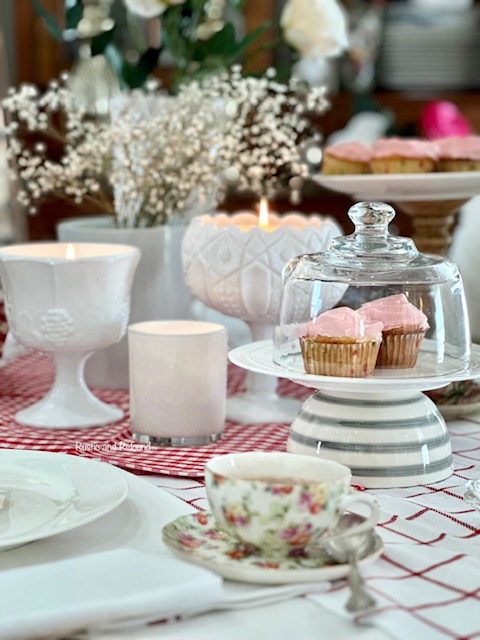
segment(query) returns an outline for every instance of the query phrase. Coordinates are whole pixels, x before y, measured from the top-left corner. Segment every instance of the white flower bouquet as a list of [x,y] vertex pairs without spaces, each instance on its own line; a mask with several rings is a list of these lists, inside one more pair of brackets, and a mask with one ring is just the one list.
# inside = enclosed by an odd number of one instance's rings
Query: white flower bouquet
[[293,78],[287,85],[276,81],[273,70],[260,78],[243,76],[240,66],[231,69],[182,86],[175,97],[157,93],[150,95],[133,92],[111,121],[91,120],[76,103],[69,89],[61,83],[54,82],[43,96],[34,86],[23,86],[12,92],[4,102],[8,123],[9,159],[20,182],[19,199],[34,215],[37,203],[47,198],[67,199],[83,206],[95,204],[94,213],[102,212],[113,214],[119,227],[147,227],[187,220],[189,213],[214,195],[221,201],[230,187],[273,198],[283,189],[297,195],[310,170],[304,153],[307,146],[320,143],[321,137],[313,123],[329,106],[323,88],[311,88]]
[[115,209],[118,226],[148,227],[188,220],[189,215],[205,203],[217,190],[218,172],[215,150],[220,143],[222,136],[222,120],[220,106],[205,100],[200,87],[195,85],[181,88],[177,97],[157,97],[154,104],[154,114],[150,117],[139,118],[139,101],[144,103],[144,96],[134,95],[127,107],[112,124],[113,160],[109,179],[114,188]]
[[298,199],[298,194],[304,180],[309,174],[309,164],[306,157],[307,147],[321,144],[322,136],[316,125],[319,116],[328,109],[329,104],[323,87],[310,87],[293,77],[286,85],[275,80],[275,72],[272,68],[262,77],[243,76],[241,66],[235,65],[231,70],[210,76],[203,81],[200,92],[204,101],[222,101],[225,107],[225,130],[217,151],[217,160],[221,175],[221,196],[225,194],[226,189],[231,186],[240,191],[251,191],[258,195],[273,198],[281,191],[288,190],[294,200]]
[[13,176],[19,180],[18,198],[32,216],[36,214],[38,204],[45,200],[64,199],[82,206],[83,210],[90,204],[95,214],[102,212],[114,215],[117,226],[140,227],[156,226],[183,219],[187,214],[193,194],[197,203],[215,191],[218,175],[213,152],[220,136],[220,113],[209,103],[201,100],[200,89],[193,87],[175,97],[158,95],[145,98],[155,102],[156,110],[152,117],[139,118],[137,108],[141,95],[134,92],[128,101],[128,106],[111,122],[93,120],[77,105],[70,90],[61,83],[53,82],[43,95],[32,85],[23,85],[16,91],[12,90],[3,104],[7,117],[8,154]]
[[65,76],[62,82],[53,81],[43,94],[33,85],[23,84],[17,90],[11,89],[3,104],[5,114],[8,145],[7,156],[11,170],[11,177],[19,180],[18,199],[33,216],[37,212],[36,203],[46,199],[67,199],[77,204],[88,202],[95,203],[97,211],[102,210],[112,214],[110,191],[105,179],[111,154],[111,140],[109,126],[104,122],[91,120],[75,100],[73,94],[64,84]]

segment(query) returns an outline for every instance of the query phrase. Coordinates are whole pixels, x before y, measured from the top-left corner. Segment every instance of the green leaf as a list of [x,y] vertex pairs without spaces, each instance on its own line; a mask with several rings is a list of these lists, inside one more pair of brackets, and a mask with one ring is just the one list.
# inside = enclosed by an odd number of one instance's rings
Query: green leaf
[[[222,30],[206,41],[198,41],[192,55],[192,59],[202,64],[202,66],[208,66],[212,68],[226,67],[240,59],[246,48],[260,36],[269,28],[270,24],[267,22],[245,36],[241,41],[237,42],[235,38],[235,32],[232,24],[227,23]],[[217,60],[213,65],[210,61],[211,57],[217,59],[221,57],[224,63],[219,65]]]
[[129,89],[133,88],[138,87],[136,77],[136,73],[135,66],[125,60],[124,59],[122,63],[121,76],[122,80]]
[[144,51],[148,46],[148,44],[144,28],[144,19],[137,15],[127,11],[125,16],[126,22],[126,28],[134,46],[137,51]]
[[52,36],[53,37],[58,40],[62,40],[62,31],[59,26],[54,16],[50,13],[45,10],[42,5],[40,0],[31,0],[35,11],[38,16],[42,18],[45,24],[47,29]]
[[161,49],[159,48],[148,48],[142,55],[137,65],[138,72],[144,76],[144,82],[148,76],[153,70],[158,63],[158,59]]
[[187,44],[178,27],[178,24],[174,17],[173,12],[172,12],[167,15],[163,14],[161,23],[162,27],[162,40],[165,44],[166,49],[170,52],[176,64],[181,67],[185,66],[186,62],[188,58],[187,53]]
[[237,49],[237,53],[240,53],[244,51],[246,47],[247,47],[265,32],[269,28],[271,27],[271,22],[268,22],[261,25],[249,33],[245,35],[245,36],[238,45]]
[[207,41],[205,43],[208,48],[211,55],[221,55],[223,54],[227,56],[231,55],[236,52],[237,46],[234,26],[230,23],[226,23],[222,29],[216,33]]
[[149,48],[141,56],[137,64],[132,64],[125,61],[123,62],[122,73],[122,77],[127,86],[131,88],[138,88],[144,85],[149,75],[155,67],[158,61],[158,57],[161,50],[154,48]]
[[191,13],[197,15],[197,23],[202,20],[204,16],[205,6],[209,0],[190,0],[191,4]]
[[197,41],[191,56],[194,61],[198,62],[202,62],[208,58],[213,57],[222,57],[224,61],[224,66],[227,66],[232,59],[235,59],[238,46],[235,37],[235,31],[232,24],[227,23],[222,30],[216,33],[210,38],[204,41]]
[[92,56],[103,54],[107,46],[111,43],[115,29],[115,26],[109,30],[97,35],[92,38],[91,43],[91,52]]
[[83,16],[84,10],[83,0],[76,0],[76,3],[72,6],[66,11],[66,25],[67,29],[76,29],[79,23]]

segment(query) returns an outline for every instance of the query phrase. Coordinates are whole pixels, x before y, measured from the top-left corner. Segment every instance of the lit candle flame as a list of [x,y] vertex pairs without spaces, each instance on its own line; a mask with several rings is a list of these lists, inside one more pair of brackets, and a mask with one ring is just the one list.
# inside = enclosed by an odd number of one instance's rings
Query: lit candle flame
[[69,260],[73,260],[76,258],[76,254],[75,249],[72,243],[69,243],[66,250],[65,255],[65,259]]
[[269,215],[268,202],[266,198],[262,197],[260,201],[259,208],[259,227],[266,229],[269,225]]

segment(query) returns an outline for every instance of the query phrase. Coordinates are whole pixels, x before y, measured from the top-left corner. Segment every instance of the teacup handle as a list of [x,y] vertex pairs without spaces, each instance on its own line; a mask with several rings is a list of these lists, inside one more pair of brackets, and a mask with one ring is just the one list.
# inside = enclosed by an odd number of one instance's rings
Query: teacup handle
[[363,522],[354,525],[347,530],[345,534],[349,535],[362,533],[371,529],[378,523],[380,514],[380,508],[376,499],[368,494],[355,491],[351,491],[340,499],[340,509],[346,509],[351,505],[361,503],[368,505],[370,513]]

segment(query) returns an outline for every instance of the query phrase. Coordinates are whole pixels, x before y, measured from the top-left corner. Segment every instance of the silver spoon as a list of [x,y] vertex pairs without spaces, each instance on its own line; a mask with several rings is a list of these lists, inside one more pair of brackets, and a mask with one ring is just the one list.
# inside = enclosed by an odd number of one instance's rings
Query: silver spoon
[[336,530],[336,535],[324,542],[324,548],[334,559],[341,563],[349,562],[350,566],[348,581],[351,593],[346,605],[346,609],[351,612],[359,612],[372,608],[376,605],[376,601],[368,591],[364,580],[359,569],[358,560],[373,550],[375,543],[374,529],[360,533],[348,533],[350,528],[364,520],[362,516],[352,513],[346,513],[342,515]]

